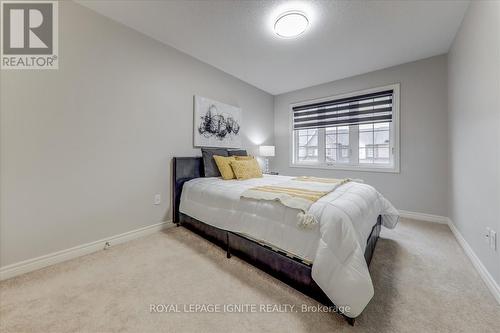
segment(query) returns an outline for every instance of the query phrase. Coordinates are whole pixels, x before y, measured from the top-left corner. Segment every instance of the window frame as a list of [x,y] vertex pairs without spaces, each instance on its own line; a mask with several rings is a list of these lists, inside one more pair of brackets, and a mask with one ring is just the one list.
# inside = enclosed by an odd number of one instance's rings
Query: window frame
[[[396,83],[388,85],[376,87],[317,99],[306,100],[293,103],[289,105],[289,167],[300,168],[358,171],[375,172],[400,173],[400,83]],[[297,162],[295,154],[297,144],[293,127],[293,107],[343,98],[353,97],[353,96],[379,92],[391,89],[393,90],[393,100],[392,121],[390,131],[390,151],[392,154],[392,165],[375,164],[371,165],[367,164],[359,164],[359,134],[358,125],[354,125],[350,126],[349,135],[349,142],[350,150],[349,163],[336,163],[326,162],[325,153],[325,144],[320,148],[320,140],[324,141],[325,128],[319,129],[318,138],[318,159],[325,162]],[[357,147],[353,150],[353,145]]]

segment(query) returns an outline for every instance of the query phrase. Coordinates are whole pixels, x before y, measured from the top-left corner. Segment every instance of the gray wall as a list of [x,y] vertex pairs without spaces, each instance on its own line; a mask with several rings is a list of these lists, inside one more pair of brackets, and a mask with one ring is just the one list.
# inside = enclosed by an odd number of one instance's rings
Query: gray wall
[[[200,152],[192,146],[193,95],[198,94],[243,108],[245,145],[253,150],[256,144],[273,143],[273,100],[272,96],[197,60],[72,2],[60,1],[60,70],[1,71],[1,185],[0,262],[2,266],[160,222],[170,217],[170,164],[172,156],[195,155]],[[162,205],[152,205],[154,193],[162,193]]]
[[[500,285],[500,248],[495,252],[489,248],[485,238],[486,227],[494,228],[500,235],[500,81],[500,2],[471,2],[471,4],[449,53],[449,125],[450,167],[450,217],[457,228],[492,275]],[[496,243],[500,247],[500,236]]]
[[[343,177],[360,178],[374,186],[394,204],[396,208],[416,212],[448,216],[447,203],[447,71],[446,56],[438,56],[353,77],[280,95],[275,96],[275,133],[276,155],[272,162],[272,167],[284,174],[299,175],[315,175],[329,177]],[[400,157],[400,174],[388,173],[344,171],[289,167],[289,105],[296,102],[341,94],[394,83],[401,83],[400,98]]]

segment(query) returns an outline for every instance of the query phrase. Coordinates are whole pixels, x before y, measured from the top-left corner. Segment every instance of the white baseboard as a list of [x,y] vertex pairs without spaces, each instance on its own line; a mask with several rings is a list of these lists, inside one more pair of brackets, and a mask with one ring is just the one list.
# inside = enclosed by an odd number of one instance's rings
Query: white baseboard
[[500,305],[500,287],[480,260],[465,239],[458,230],[450,219],[448,219],[448,225],[457,240],[472,263],[478,273],[487,286],[490,291]]
[[98,251],[103,250],[107,241],[112,246],[154,233],[163,229],[168,228],[174,225],[171,221],[167,221],[144,227],[117,235],[108,237],[100,240],[84,244],[71,248],[41,256],[36,258],[26,260],[6,266],[0,268],[0,280],[4,280],[16,276],[39,269],[58,263]]
[[404,218],[437,223],[444,224],[448,224],[448,218],[443,216],[429,214],[414,212],[402,210],[399,210],[400,216]]

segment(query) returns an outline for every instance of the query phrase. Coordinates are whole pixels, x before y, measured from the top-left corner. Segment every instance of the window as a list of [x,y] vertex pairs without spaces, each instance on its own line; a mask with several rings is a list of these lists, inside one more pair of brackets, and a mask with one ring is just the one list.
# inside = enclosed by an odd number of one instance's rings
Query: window
[[297,135],[298,151],[298,160],[303,161],[318,162],[318,129],[306,129],[298,131]]
[[329,127],[325,128],[325,158],[326,162],[349,163],[349,126],[340,126],[338,127]]
[[399,84],[378,88],[341,96],[292,105],[292,166],[374,171],[399,172]]
[[365,124],[359,125],[359,146],[358,150],[359,154],[359,164],[376,164],[391,165],[391,156],[390,133],[391,123],[385,122],[386,123]]

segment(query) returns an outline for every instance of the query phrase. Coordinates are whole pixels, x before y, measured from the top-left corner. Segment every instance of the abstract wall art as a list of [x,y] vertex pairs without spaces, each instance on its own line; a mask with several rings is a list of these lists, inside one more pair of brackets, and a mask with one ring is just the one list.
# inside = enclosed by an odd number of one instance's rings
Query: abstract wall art
[[241,148],[241,142],[242,110],[238,107],[232,106],[203,97],[199,96],[194,96],[194,146],[201,147]]

